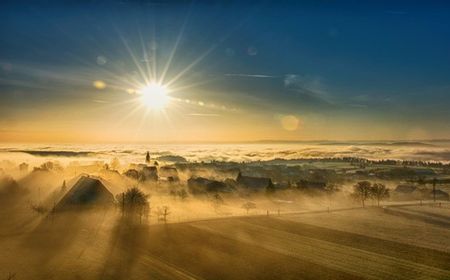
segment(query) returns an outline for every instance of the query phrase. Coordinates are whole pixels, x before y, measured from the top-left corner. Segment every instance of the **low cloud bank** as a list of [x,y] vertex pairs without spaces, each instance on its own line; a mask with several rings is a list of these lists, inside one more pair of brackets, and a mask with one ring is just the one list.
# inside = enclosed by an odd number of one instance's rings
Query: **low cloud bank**
[[143,162],[147,151],[151,154],[151,159],[170,163],[191,161],[189,162],[214,161],[265,161],[280,158],[287,159],[349,157],[356,157],[374,160],[387,159],[402,160],[435,161],[450,162],[450,142],[429,143],[415,142],[358,143],[346,142],[324,142],[322,143],[270,143],[248,144],[190,144],[186,145],[170,144],[126,145],[48,145],[44,146],[34,145],[11,145],[7,147],[0,147],[0,160],[23,161],[39,164],[53,158],[63,164],[67,164],[74,160],[82,162],[109,161],[113,158],[118,158],[122,163]]

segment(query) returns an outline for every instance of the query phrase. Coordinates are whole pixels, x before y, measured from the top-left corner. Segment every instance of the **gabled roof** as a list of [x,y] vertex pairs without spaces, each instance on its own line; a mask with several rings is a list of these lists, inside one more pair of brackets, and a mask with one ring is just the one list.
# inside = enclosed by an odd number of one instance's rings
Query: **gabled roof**
[[406,193],[410,193],[414,192],[417,188],[416,186],[410,185],[398,185],[395,190],[395,192]]
[[108,190],[102,182],[98,179],[86,176],[82,176],[75,184],[58,203],[55,208],[58,210],[63,210],[74,207],[79,206],[97,206],[112,205],[114,202],[114,197],[112,193]]
[[326,186],[326,183],[324,182],[313,181],[303,180],[299,180],[301,181],[297,182],[297,186],[300,188],[315,190],[324,190]]
[[188,179],[188,186],[189,190],[193,193],[212,192],[226,192],[230,191],[229,187],[224,183],[222,182],[201,177],[194,177],[196,178],[192,178]]
[[263,177],[259,177],[243,176],[240,172],[236,180],[238,184],[239,185],[243,187],[255,189],[261,189],[272,186],[273,184],[271,179],[269,178]]

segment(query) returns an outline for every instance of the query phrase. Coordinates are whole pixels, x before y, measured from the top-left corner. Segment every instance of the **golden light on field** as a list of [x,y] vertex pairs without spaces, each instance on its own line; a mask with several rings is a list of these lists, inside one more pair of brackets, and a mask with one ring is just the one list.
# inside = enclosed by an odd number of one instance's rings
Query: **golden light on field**
[[159,84],[153,83],[151,83],[143,88],[139,91],[141,95],[141,102],[147,106],[149,108],[155,110],[161,110],[165,108],[168,104],[169,100],[168,92],[165,86]]

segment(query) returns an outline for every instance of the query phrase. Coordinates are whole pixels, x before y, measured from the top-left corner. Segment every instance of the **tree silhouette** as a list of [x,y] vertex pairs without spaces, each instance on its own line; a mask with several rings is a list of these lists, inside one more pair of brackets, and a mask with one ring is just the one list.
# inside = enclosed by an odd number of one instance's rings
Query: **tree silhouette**
[[371,187],[371,183],[368,181],[361,181],[354,185],[353,187],[353,191],[352,196],[356,199],[361,201],[363,207],[365,207],[365,200],[367,200],[370,196],[371,192],[370,191]]
[[247,202],[243,204],[242,207],[242,208],[246,209],[247,214],[248,214],[250,209],[254,209],[256,208],[256,204],[252,202]]
[[432,182],[433,190],[433,202],[436,202],[436,187],[437,179],[435,178],[434,177]]
[[136,187],[134,187],[129,189],[125,192],[117,196],[123,214],[128,217],[132,217],[138,215],[140,219],[140,222],[142,222],[142,216],[147,215],[150,209],[150,204],[148,201],[149,196]]
[[149,164],[151,159],[150,156],[149,152],[147,150],[145,162],[148,164]]
[[341,188],[337,185],[332,183],[327,183],[324,189],[326,193],[327,197],[329,201],[329,206],[331,206],[331,197],[334,193],[339,191],[340,189]]
[[48,209],[41,204],[35,204],[31,203],[30,205],[30,209],[37,213],[38,214],[43,215],[48,212]]
[[370,189],[370,194],[373,198],[377,200],[377,206],[380,206],[380,201],[389,197],[389,190],[384,184],[378,183],[374,183]]
[[222,196],[219,195],[221,194],[215,193],[212,197],[212,204],[216,212],[218,211],[220,207],[224,204],[224,200],[223,200]]
[[167,220],[167,216],[171,214],[170,209],[168,206],[162,206],[157,208],[157,212],[156,212],[158,217],[158,221],[164,221],[166,224]]

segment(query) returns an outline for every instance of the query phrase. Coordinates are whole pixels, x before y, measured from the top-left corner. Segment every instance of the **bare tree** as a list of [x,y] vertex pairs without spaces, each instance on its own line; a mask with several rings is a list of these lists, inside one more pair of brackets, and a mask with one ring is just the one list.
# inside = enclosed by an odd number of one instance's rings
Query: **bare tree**
[[436,187],[437,179],[435,178],[434,177],[432,182],[433,190],[433,202],[436,202]]
[[389,190],[384,184],[378,183],[374,183],[370,189],[370,196],[377,200],[377,206],[380,206],[380,201],[385,199],[389,197]]
[[329,203],[329,207],[331,207],[331,198],[334,193],[339,191],[340,189],[341,188],[337,185],[332,183],[327,183],[324,189],[326,193]]
[[157,212],[156,212],[158,217],[158,221],[162,221],[167,222],[167,216],[171,214],[170,209],[168,206],[162,206],[157,208]]
[[354,185],[353,187],[353,191],[352,196],[356,199],[361,201],[363,207],[365,207],[365,201],[369,198],[371,193],[370,191],[371,187],[371,183],[368,181],[361,181]]
[[30,209],[37,213],[38,214],[42,215],[48,212],[48,209],[41,204],[36,204],[30,203]]
[[221,194],[215,193],[212,197],[211,202],[212,200],[212,204],[216,212],[218,212],[220,207],[224,204],[224,200],[223,200],[222,196],[219,195]]
[[256,209],[256,204],[252,202],[247,202],[243,204],[242,207],[242,208],[246,209],[247,214],[248,214],[250,209]]

